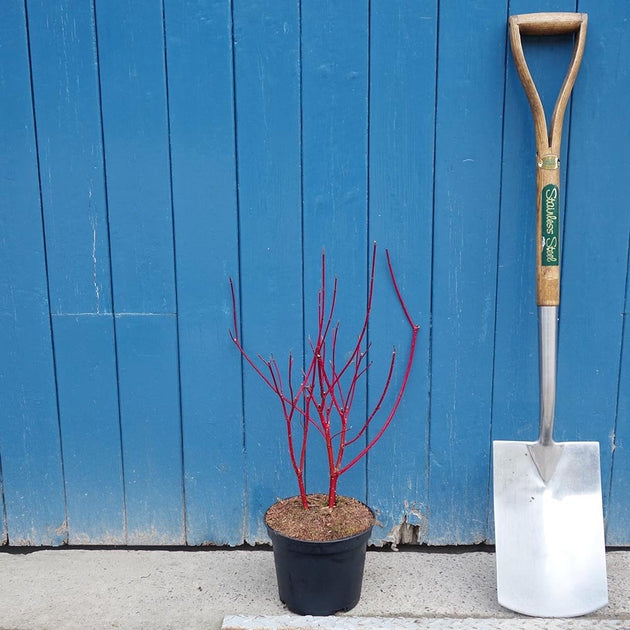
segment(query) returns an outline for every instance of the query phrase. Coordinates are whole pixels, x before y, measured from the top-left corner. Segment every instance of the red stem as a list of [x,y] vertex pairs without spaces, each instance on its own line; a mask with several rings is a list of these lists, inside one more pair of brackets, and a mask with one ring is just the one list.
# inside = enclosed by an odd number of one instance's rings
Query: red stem
[[[357,463],[376,443],[380,439],[391,422],[395,414],[402,399],[408,380],[410,374],[415,352],[419,327],[411,318],[395,279],[395,277],[388,250],[386,250],[386,255],[389,271],[396,294],[407,320],[412,329],[412,336],[409,355],[403,379],[394,403],[386,420],[377,434],[366,446],[366,447],[347,464],[339,470],[339,475],[345,473]],[[368,421],[371,420],[371,416]]]
[[336,506],[337,489],[337,485],[340,473],[336,472],[330,475],[329,483],[328,500],[328,507],[332,509]]
[[[395,279],[389,253],[386,249],[387,264],[396,295],[412,331],[409,355],[404,375],[397,396],[386,420],[376,435],[348,464],[341,466],[346,447],[357,441],[366,431],[383,403],[391,384],[397,351],[393,352],[385,384],[379,399],[357,434],[351,440],[346,441],[350,413],[355,397],[358,381],[369,368],[371,363],[364,364],[370,345],[363,349],[363,341],[367,333],[372,306],[375,273],[376,243],[374,243],[368,295],[365,318],[356,342],[348,359],[338,371],[336,361],[339,323],[333,328],[330,375],[327,371],[326,345],[333,318],[337,295],[337,279],[334,280],[330,310],[326,310],[326,252],[322,252],[321,288],[318,294],[317,338],[315,342],[308,341],[313,355],[297,392],[293,387],[293,359],[289,354],[288,373],[288,397],[284,392],[280,370],[273,356],[268,360],[259,357],[269,371],[269,377],[265,375],[244,350],[239,339],[234,285],[230,278],[234,332],[230,331],[230,337],[242,355],[266,384],[279,398],[285,420],[291,463],[298,482],[303,508],[308,508],[304,476],[308,430],[311,423],[324,438],[329,466],[329,483],[328,506],[334,508],[339,477],[355,465],[376,443],[382,436],[394,417],[406,388],[414,358],[419,328],[411,318]],[[296,412],[304,419],[302,440],[298,462],[294,445],[293,423]],[[340,430],[333,435],[331,417],[334,411],[339,418]],[[341,380],[354,364],[345,393]],[[338,437],[339,443],[336,454],[333,442]],[[303,408],[298,404],[303,398]]]
[[364,434],[372,420],[380,409],[390,385],[393,373],[394,365],[395,365],[396,351],[394,350],[392,354],[392,359],[390,363],[390,366],[385,385],[378,401],[372,412],[357,435],[351,440],[346,443],[346,446],[350,445],[355,442]]
[[367,304],[366,309],[366,314],[363,325],[353,351],[341,370],[337,376],[337,381],[339,381],[345,372],[354,361],[356,356],[360,351],[363,339],[367,332],[369,320],[371,312],[373,293],[375,274],[376,248],[376,243],[374,243],[373,247],[371,273]]

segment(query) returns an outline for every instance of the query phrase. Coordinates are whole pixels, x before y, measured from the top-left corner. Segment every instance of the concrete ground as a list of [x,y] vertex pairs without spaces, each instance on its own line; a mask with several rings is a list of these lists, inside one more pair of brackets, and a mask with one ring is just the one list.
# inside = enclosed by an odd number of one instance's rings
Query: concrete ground
[[1,630],[78,629],[220,629],[226,616],[224,628],[429,628],[433,630],[476,628],[532,629],[537,628],[589,629],[630,628],[630,550],[607,552],[609,592],[609,606],[589,616],[571,620],[541,620],[521,617],[499,606],[496,600],[494,554],[488,551],[468,550],[433,551],[429,550],[368,551],[361,602],[348,614],[331,618],[304,618],[290,615],[277,596],[272,552],[265,550],[201,550],[197,551],[53,549],[22,553],[0,551],[0,626]]

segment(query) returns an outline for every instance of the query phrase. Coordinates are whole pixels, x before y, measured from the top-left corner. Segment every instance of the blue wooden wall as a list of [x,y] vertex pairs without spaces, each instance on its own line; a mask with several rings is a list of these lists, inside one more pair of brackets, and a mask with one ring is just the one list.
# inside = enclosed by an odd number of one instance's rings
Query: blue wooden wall
[[[590,15],[586,52],[565,122],[563,156],[563,297],[560,328],[557,439],[599,441],[608,544],[630,546],[630,329],[626,328],[630,218],[630,5],[623,0],[485,0],[477,2],[421,0],[4,0],[0,6],[0,468],[3,542],[15,545],[101,544],[236,544],[266,540],[261,513],[277,497],[295,493],[277,401],[242,363],[227,334],[232,321],[228,277],[238,284],[242,338],[253,354],[301,357],[315,325],[321,249],[339,280],[338,313],[349,346],[365,312],[370,243],[380,243],[371,336],[374,366],[357,396],[357,406],[375,403],[392,344],[404,350],[410,334],[387,278],[382,248],[389,247],[410,312],[421,327],[417,357],[403,404],[383,441],[342,480],[340,492],[358,495],[376,509],[380,523],[373,542],[413,539],[435,545],[492,541],[491,440],[536,438],[538,420],[537,337],[534,280],[535,146],[530,112],[507,46],[507,15],[538,10],[584,11]],[[569,36],[526,41],[526,54],[546,105],[551,108],[570,56]],[[309,489],[325,490],[324,471],[316,452],[309,462]]]

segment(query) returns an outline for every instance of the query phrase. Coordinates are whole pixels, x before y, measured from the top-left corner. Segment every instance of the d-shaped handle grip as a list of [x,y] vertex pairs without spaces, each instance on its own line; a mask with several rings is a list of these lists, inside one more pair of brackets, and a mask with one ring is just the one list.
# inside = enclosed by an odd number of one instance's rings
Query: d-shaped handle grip
[[575,32],[586,26],[587,20],[587,15],[582,13],[566,13],[556,12],[554,13],[539,13],[523,14],[511,16],[510,20],[514,21],[520,32],[527,35],[557,35]]
[[[568,100],[576,78],[583,54],[588,20],[587,15],[582,13],[535,13],[510,16],[509,21],[510,38],[514,61],[532,110],[536,138],[537,158],[537,250],[537,302],[539,306],[558,306],[560,298],[560,270],[559,187],[560,183],[559,160],[563,119]],[[557,98],[549,129],[541,100],[524,57],[521,35],[554,35],[575,32],[573,55],[563,83]]]

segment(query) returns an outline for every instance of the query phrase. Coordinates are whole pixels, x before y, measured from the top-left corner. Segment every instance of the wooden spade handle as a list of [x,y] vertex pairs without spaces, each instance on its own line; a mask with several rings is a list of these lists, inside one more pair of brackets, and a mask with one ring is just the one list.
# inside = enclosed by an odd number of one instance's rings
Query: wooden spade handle
[[586,22],[586,14],[578,13],[531,13],[511,16],[510,21],[515,20],[521,33],[529,35],[553,35],[571,33],[579,30],[583,22]]
[[[583,55],[588,18],[585,13],[536,13],[510,16],[509,21],[509,31],[513,58],[532,111],[535,129],[537,156],[537,305],[542,306],[559,306],[560,288],[560,269],[559,188],[560,182],[559,159],[563,121],[567,103],[576,78]],[[521,38],[522,34],[537,35],[553,35],[576,32],[572,58],[556,101],[549,130],[541,100],[525,60]]]

